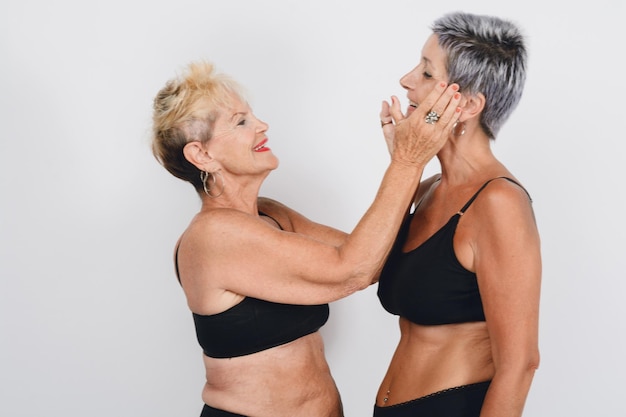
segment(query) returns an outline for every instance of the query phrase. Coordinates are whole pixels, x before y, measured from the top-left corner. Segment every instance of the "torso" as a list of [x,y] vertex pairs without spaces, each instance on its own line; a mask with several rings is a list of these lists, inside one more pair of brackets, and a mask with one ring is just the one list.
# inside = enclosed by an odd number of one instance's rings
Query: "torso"
[[206,371],[206,384],[202,394],[204,402],[216,408],[247,415],[263,417],[339,417],[343,416],[339,394],[325,359],[323,341],[318,331],[289,343],[249,355],[227,359],[217,359],[204,356]]
[[[421,250],[433,252],[425,256],[440,257],[441,252],[450,251],[447,261],[451,267],[439,272],[420,270],[421,277],[394,277],[394,271],[383,271],[379,285],[379,294],[384,305],[391,313],[400,315],[401,338],[393,357],[387,373],[380,386],[376,400],[377,406],[387,406],[402,403],[439,391],[468,384],[490,380],[495,373],[488,330],[482,312],[476,279],[472,271],[473,261],[471,237],[481,227],[472,222],[471,211],[455,220],[456,214],[489,177],[479,183],[467,184],[455,189],[442,190],[437,183],[422,195],[422,200],[413,216],[404,236],[400,235],[395,251],[390,257],[390,261],[399,263],[401,271],[404,263],[404,274],[409,273],[410,258],[403,258]],[[424,297],[413,305],[402,301],[402,293],[411,289],[424,292],[413,295],[417,298]],[[449,248],[441,235],[449,232],[452,227]],[[429,277],[430,282],[415,282],[423,277]],[[441,276],[448,278],[453,282],[442,282]],[[441,263],[433,262],[435,268],[443,267]],[[455,304],[455,296],[459,299],[460,306]],[[414,262],[428,262],[423,259]],[[428,297],[438,297],[434,301]]]
[[[188,264],[181,264],[181,271],[187,271],[188,275],[183,277],[187,298],[194,317],[199,342],[204,349],[203,360],[206,370],[206,383],[202,393],[202,400],[211,407],[247,416],[288,417],[343,417],[339,394],[325,358],[322,338],[318,330],[328,319],[328,305],[300,306],[268,302],[214,287],[204,278],[194,279]],[[281,226],[263,215],[263,220],[275,227]],[[181,256],[188,260],[193,258]],[[181,251],[190,249],[183,247]]]

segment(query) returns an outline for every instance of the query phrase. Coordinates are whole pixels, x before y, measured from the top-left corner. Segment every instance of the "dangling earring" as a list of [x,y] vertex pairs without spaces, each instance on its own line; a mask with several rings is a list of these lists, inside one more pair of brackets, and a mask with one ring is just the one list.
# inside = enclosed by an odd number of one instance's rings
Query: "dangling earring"
[[216,195],[211,195],[211,190],[207,183],[210,174],[213,184],[215,185],[217,184],[216,177],[215,173],[211,172],[201,171],[200,173],[200,177],[203,187],[205,193],[208,197],[212,198],[216,198],[222,195],[224,188],[224,182],[220,172],[218,170],[217,173],[221,180],[222,184],[221,187],[221,191]]
[[462,129],[460,133],[457,133],[456,130],[457,126],[459,122],[458,121],[453,124],[452,131],[455,137],[456,136],[463,136],[465,133],[465,124],[464,122],[460,122],[462,123]]

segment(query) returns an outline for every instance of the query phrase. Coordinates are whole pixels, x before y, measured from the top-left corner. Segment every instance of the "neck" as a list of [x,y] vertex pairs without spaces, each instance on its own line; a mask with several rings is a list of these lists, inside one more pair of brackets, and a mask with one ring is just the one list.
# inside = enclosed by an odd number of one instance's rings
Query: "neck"
[[214,198],[207,195],[203,192],[200,195],[202,202],[202,211],[222,208],[233,209],[255,215],[258,214],[257,202],[259,195],[259,191],[267,174],[261,178],[257,176],[252,177],[240,175],[233,175],[223,174],[223,193],[218,197]]
[[437,155],[442,171],[442,179],[450,183],[463,183],[484,173],[486,168],[498,162],[497,161],[490,147],[490,140],[485,134],[476,132],[472,134],[468,132],[464,135],[451,138]]

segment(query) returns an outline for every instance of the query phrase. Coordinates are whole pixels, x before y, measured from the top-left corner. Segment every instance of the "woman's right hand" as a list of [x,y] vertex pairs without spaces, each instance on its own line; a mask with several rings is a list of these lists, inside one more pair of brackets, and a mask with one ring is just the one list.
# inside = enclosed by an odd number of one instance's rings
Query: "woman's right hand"
[[[402,113],[399,101],[394,95],[392,99],[390,114],[394,122],[392,141],[390,148],[392,152],[392,160],[405,164],[412,165],[425,166],[430,160],[442,148],[461,114],[461,110],[458,106],[461,98],[458,85],[454,84],[448,86],[443,82],[438,84],[418,107],[406,118]],[[433,123],[427,123],[426,118],[427,114],[433,110],[440,117]]]

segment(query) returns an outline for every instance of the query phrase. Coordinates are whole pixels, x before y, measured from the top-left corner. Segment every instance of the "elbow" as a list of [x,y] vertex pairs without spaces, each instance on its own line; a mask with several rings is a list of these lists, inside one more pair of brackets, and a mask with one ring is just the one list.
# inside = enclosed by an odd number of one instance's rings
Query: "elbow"
[[377,265],[367,265],[362,268],[354,268],[352,277],[349,280],[349,284],[354,290],[354,292],[366,289],[368,287],[374,283],[378,282],[378,277],[380,273],[381,266]]
[[533,353],[529,356],[529,360],[527,362],[527,366],[528,370],[534,373],[535,371],[539,369],[540,361],[540,354],[538,349],[535,349]]
[[518,365],[518,369],[522,372],[528,374],[533,375],[539,367],[540,363],[540,357],[539,350],[535,348],[536,349],[529,350],[527,354],[523,356],[523,360],[519,361]]
[[518,375],[520,377],[524,380],[532,380],[535,372],[539,367],[540,363],[540,357],[538,349],[527,350],[525,354],[518,354],[513,357],[509,357],[508,359],[502,358],[495,363],[496,374]]
[[365,289],[372,283],[372,279],[371,275],[361,274],[347,280],[344,285],[344,289],[346,294],[346,296]]
[[341,285],[345,290],[349,294],[365,289],[374,282],[379,273],[381,266],[368,260],[355,259],[345,257],[340,248],[338,248],[338,261],[332,268],[334,278],[331,279],[336,284]]

